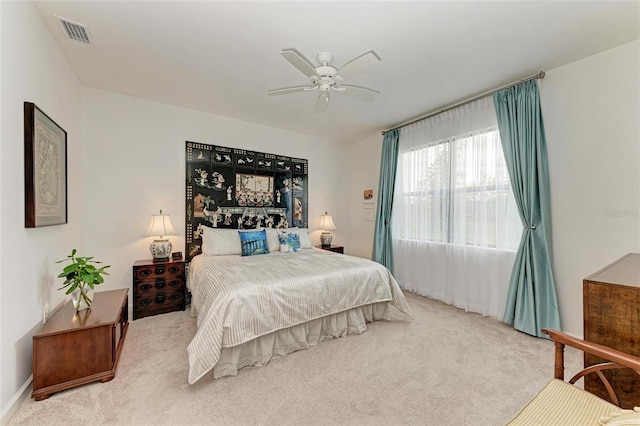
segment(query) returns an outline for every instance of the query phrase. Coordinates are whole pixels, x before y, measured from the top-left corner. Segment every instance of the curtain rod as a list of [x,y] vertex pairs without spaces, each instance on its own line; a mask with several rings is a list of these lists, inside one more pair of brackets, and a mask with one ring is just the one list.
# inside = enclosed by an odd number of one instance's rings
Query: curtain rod
[[530,80],[538,79],[542,79],[546,76],[544,70],[536,74],[488,91],[476,96],[455,103],[420,116],[386,130],[381,131],[384,136],[387,132],[398,129],[436,115],[473,102],[488,96],[496,92],[507,89]]

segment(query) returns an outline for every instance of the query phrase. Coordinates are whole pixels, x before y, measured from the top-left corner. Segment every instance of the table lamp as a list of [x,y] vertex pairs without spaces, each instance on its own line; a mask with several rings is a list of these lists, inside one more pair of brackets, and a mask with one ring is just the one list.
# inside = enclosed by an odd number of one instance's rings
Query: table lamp
[[332,240],[332,235],[328,231],[337,229],[333,221],[332,216],[325,212],[325,214],[321,216],[320,227],[323,230],[321,236],[321,243],[322,247],[330,247]]
[[171,224],[170,215],[162,213],[160,209],[160,214],[151,214],[151,223],[147,232],[147,235],[152,236],[160,236],[150,244],[150,251],[153,257],[153,262],[167,261],[170,256],[172,248],[171,242],[167,239],[162,237],[169,235],[176,235],[177,233]]

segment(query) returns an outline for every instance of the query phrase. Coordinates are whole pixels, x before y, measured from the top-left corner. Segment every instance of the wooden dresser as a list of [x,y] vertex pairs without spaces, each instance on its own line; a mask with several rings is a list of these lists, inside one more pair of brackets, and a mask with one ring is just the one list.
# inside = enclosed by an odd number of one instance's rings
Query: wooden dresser
[[[605,345],[640,357],[640,254],[628,254],[583,280],[584,338],[589,341]],[[619,370],[611,370],[603,373],[608,377],[620,399],[623,408],[632,408],[640,405],[640,378],[631,371]],[[599,379],[593,374],[585,377],[585,389],[609,401],[607,392]],[[602,361],[599,357],[585,355],[584,362],[585,367]]]
[[133,320],[153,315],[181,310],[185,311],[185,298],[186,294],[185,277],[185,261],[181,259],[158,262],[151,260],[140,260],[135,262],[133,266]]
[[33,338],[33,390],[32,397],[39,401],[48,398],[51,394],[85,384],[97,381],[106,382],[114,378],[128,326],[128,289],[95,292],[93,303],[89,309],[76,312],[71,301],[65,304]]

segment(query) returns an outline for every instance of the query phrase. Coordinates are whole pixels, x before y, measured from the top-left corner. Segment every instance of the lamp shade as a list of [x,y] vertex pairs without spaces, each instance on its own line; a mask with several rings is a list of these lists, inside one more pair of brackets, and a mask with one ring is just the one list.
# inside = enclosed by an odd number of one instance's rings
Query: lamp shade
[[169,214],[163,214],[161,209],[160,213],[151,215],[151,222],[148,230],[146,235],[153,236],[157,236],[176,235],[177,233],[172,225],[171,220]]
[[320,224],[320,228],[323,230],[333,230],[337,229],[333,221],[332,216],[325,212],[325,214],[321,216]]

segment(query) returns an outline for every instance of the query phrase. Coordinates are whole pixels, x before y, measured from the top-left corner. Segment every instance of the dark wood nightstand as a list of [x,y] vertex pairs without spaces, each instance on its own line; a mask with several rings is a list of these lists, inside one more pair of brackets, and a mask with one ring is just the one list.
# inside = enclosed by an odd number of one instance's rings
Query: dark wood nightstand
[[344,254],[344,247],[342,246],[333,245],[329,246],[324,246],[318,245],[317,248],[320,248],[324,250],[331,251],[337,253]]
[[183,259],[155,262],[151,260],[144,260],[136,261],[133,266],[133,319],[181,310],[185,310],[185,263]]
[[48,398],[51,394],[97,381],[106,382],[114,378],[128,327],[128,289],[96,292],[90,309],[76,312],[71,301],[65,304],[44,326],[40,331],[33,336],[33,388],[32,397],[38,401]]

